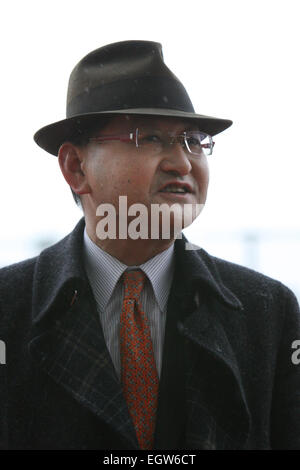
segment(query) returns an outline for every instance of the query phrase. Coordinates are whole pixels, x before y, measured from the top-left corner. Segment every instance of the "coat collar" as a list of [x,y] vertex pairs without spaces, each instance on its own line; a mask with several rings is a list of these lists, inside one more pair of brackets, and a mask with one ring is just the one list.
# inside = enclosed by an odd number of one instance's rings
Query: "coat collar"
[[241,302],[233,292],[224,285],[217,268],[214,257],[210,256],[206,251],[194,245],[195,250],[186,249],[189,244],[183,234],[181,239],[176,240],[175,244],[177,260],[177,265],[183,273],[183,277],[186,281],[182,291],[178,293],[181,295],[187,289],[190,296],[190,292],[198,288],[200,292],[204,290],[213,297],[217,299],[219,302],[233,310],[243,310],[243,306]]
[[[74,295],[78,296],[89,288],[87,277],[84,268],[82,252],[84,221],[83,217],[71,233],[59,242],[42,252],[37,260],[34,276],[33,309],[33,321],[38,322],[52,312],[58,304],[66,308],[74,301]],[[176,239],[175,244],[176,267],[183,271],[185,282],[177,292],[177,296],[188,296],[197,286],[206,288],[206,291],[216,298],[223,304],[234,310],[243,310],[242,304],[235,294],[225,286],[219,274],[213,258],[202,249],[196,250],[186,250],[187,240],[183,234],[182,239]]]
[[33,282],[34,286],[33,297],[33,306],[32,310],[33,316],[33,321],[38,323],[51,312],[55,311],[57,305],[66,310],[74,300],[74,294],[77,290],[77,296],[88,287],[87,278],[84,269],[82,253],[84,219],[82,218],[71,233],[56,244],[42,251],[37,260],[35,269]]

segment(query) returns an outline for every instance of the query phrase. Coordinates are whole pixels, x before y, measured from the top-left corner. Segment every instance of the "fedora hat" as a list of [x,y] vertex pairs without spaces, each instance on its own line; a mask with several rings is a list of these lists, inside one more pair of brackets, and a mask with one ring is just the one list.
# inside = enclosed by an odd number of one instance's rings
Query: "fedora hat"
[[53,155],[57,155],[61,144],[81,134],[100,118],[106,116],[113,116],[122,114],[156,116],[175,117],[192,120],[197,123],[202,131],[212,135],[219,133],[231,125],[233,121],[199,114],[196,114],[188,94],[180,81],[166,65],[163,60],[162,47],[160,43],[150,41],[130,40],[110,44],[93,51],[84,57],[75,67],[70,76],[67,95],[66,118],[41,128],[34,135],[35,142],[42,148]]

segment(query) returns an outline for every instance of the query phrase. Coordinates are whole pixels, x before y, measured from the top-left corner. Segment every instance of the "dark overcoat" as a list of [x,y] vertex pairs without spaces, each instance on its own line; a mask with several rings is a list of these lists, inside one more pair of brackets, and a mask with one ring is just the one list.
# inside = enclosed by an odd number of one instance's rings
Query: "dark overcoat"
[[[300,339],[299,308],[294,294],[281,283],[254,271],[211,256],[203,250],[186,250],[185,238],[175,241],[175,272],[169,297],[155,441],[155,449],[300,449],[300,366],[292,362],[293,342]],[[0,272],[0,338],[6,344],[6,364],[0,364],[0,449],[138,449],[138,444],[121,388],[105,343],[94,298],[84,270],[82,252],[84,220],[82,219],[71,234],[55,245],[43,251],[38,257],[4,268]]]

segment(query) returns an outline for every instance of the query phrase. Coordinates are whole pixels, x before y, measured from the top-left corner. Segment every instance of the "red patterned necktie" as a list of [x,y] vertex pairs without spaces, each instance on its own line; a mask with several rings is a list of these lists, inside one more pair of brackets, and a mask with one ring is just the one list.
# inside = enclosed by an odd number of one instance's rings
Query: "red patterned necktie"
[[152,449],[154,435],[157,404],[158,388],[159,382],[154,357],[149,325],[149,323],[140,301],[140,296],[145,280],[145,274],[141,271],[137,270],[124,272],[123,276],[124,288],[124,295],[120,323],[121,376],[125,398],[134,424],[138,441],[141,449]]

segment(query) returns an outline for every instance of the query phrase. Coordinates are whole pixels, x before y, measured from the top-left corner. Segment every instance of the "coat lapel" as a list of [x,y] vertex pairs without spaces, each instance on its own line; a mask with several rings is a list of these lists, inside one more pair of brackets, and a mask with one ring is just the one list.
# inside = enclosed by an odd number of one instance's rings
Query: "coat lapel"
[[187,431],[186,438],[190,448],[218,449],[235,448],[241,448],[246,440],[249,432],[249,413],[238,362],[229,340],[228,334],[215,314],[217,308],[219,314],[225,311],[224,306],[216,306],[212,309],[204,302],[202,305],[177,326],[185,339],[186,367],[185,365],[186,381]]
[[138,448],[135,432],[117,376],[104,340],[103,334],[94,299],[82,268],[82,263],[75,259],[79,254],[77,249],[79,233],[73,233],[70,238],[42,253],[37,264],[35,275],[33,299],[33,308],[34,330],[29,346],[30,352],[41,368],[71,395],[83,406],[87,408],[115,431],[120,434],[131,448]]
[[189,252],[184,251],[185,238],[177,242],[176,261],[177,271],[180,275],[181,279],[176,290],[176,302],[181,308],[181,317],[177,324],[179,334],[183,341],[183,353],[185,357],[184,375],[186,408],[186,448],[205,449],[238,449],[243,447],[249,434],[250,418],[248,406],[244,391],[243,383],[238,361],[236,343],[239,341],[231,337],[230,330],[230,323],[237,322],[242,331],[245,326],[245,322],[242,304],[233,292],[229,291],[220,279],[212,258],[202,250]]

